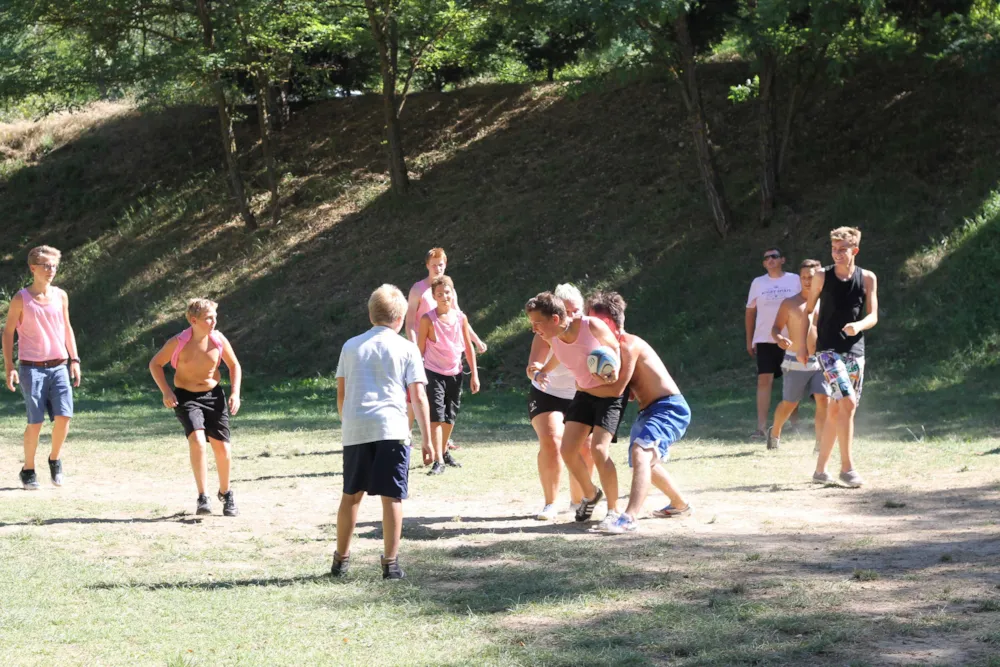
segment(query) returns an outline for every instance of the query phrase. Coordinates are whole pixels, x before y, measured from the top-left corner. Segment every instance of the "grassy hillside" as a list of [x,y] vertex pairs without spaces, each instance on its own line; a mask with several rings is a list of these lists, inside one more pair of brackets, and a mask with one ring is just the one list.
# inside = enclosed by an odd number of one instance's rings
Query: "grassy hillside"
[[[716,145],[740,225],[725,243],[712,236],[678,98],[667,82],[653,80],[603,89],[567,84],[483,87],[450,94],[416,94],[407,104],[405,140],[416,182],[413,197],[401,202],[388,194],[381,143],[380,100],[373,96],[316,104],[300,111],[279,138],[286,211],[281,224],[250,235],[228,211],[211,110],[191,108],[144,112],[104,104],[80,115],[0,128],[0,209],[5,231],[0,241],[0,281],[5,299],[25,281],[24,253],[45,241],[65,250],[61,282],[69,291],[86,368],[103,386],[143,383],[147,357],[180,327],[184,299],[205,294],[221,301],[221,322],[255,383],[332,373],[342,341],[367,327],[364,299],[382,281],[406,287],[423,275],[422,256],[430,246],[445,245],[464,307],[492,349],[481,361],[488,387],[518,387],[530,337],[520,310],[526,298],[561,281],[618,289],[630,301],[629,328],[654,342],[686,391],[696,392],[718,428],[730,428],[728,407],[748,400],[753,371],[743,347],[743,304],[764,247],[778,242],[795,264],[808,255],[828,261],[827,230],[843,223],[865,231],[859,263],[881,276],[882,320],[871,336],[866,403],[869,418],[888,428],[996,428],[997,360],[1000,355],[1000,159],[1000,89],[948,65],[912,63],[889,70],[862,71],[848,85],[830,90],[806,109],[792,144],[785,199],[773,226],[762,230],[755,221],[755,124],[751,108],[725,102],[726,85],[746,77],[741,64],[710,65],[704,72]],[[245,155],[245,165],[257,169],[255,191],[264,192],[257,154]]]

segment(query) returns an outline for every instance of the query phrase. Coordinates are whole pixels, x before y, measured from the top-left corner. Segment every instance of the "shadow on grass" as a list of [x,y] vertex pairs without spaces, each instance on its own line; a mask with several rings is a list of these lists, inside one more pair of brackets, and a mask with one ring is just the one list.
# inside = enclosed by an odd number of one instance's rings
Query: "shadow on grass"
[[41,526],[71,524],[89,525],[94,524],[144,524],[163,523],[198,524],[202,522],[201,518],[194,517],[184,511],[172,515],[153,518],[138,518],[116,519],[82,517],[33,520],[11,523],[0,523],[0,527],[23,526]]
[[303,473],[284,475],[270,475],[247,479],[233,480],[236,482],[245,483],[287,479],[312,478],[337,477],[342,476],[343,472],[318,472],[316,473]]
[[105,583],[88,586],[90,590],[111,590],[134,589],[149,591],[172,590],[204,590],[211,591],[251,587],[284,587],[313,582],[330,581],[329,575],[321,574],[282,578],[254,578],[224,581],[202,582],[166,582],[150,584],[128,583]]

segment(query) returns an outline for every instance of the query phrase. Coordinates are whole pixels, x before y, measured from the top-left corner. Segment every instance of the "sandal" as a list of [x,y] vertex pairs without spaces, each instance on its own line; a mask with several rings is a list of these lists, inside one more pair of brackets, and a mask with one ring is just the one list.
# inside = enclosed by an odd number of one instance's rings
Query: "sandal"
[[670,518],[684,515],[690,513],[692,508],[689,502],[685,507],[680,509],[676,508],[671,505],[667,505],[661,509],[652,511],[652,516],[659,518]]

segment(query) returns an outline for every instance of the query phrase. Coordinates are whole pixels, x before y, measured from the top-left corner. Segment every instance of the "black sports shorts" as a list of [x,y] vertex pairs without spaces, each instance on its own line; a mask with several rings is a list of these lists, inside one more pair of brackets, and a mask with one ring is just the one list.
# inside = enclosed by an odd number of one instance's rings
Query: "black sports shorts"
[[217,384],[213,389],[207,392],[193,392],[180,388],[173,389],[179,404],[174,409],[177,417],[184,427],[186,437],[197,430],[204,430],[206,436],[225,442],[230,442],[229,414],[226,396],[221,386]]

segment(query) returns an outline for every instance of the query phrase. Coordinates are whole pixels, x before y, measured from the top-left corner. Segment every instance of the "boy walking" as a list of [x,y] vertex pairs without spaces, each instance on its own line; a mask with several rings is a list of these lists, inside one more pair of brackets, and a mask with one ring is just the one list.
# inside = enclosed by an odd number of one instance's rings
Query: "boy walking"
[[[816,403],[815,424],[815,452],[819,452],[819,443],[825,423],[829,388],[815,354],[817,334],[815,323],[816,310],[807,313],[806,306],[813,279],[821,264],[818,260],[808,259],[802,262],[799,274],[802,286],[801,293],[784,300],[779,308],[772,330],[772,336],[785,355],[782,365],[783,374],[782,401],[776,409],[772,426],[767,430],[767,449],[779,449],[783,427],[804,396],[812,395]],[[801,347],[806,347],[808,355],[807,363],[803,364],[796,359],[796,355]],[[806,338],[800,340],[799,336],[804,329],[808,332]]]
[[427,392],[430,405],[431,437],[434,459],[429,475],[438,475],[444,472],[445,466],[462,467],[445,448],[452,432],[460,406],[463,379],[462,366],[462,355],[464,351],[471,371],[470,388],[473,394],[477,394],[480,388],[475,350],[471,337],[471,329],[466,316],[454,306],[454,284],[449,276],[440,276],[431,283],[431,289],[437,307],[423,315],[419,323],[417,344],[424,361],[427,378]]
[[337,545],[330,574],[337,577],[347,574],[350,564],[350,547],[363,494],[382,496],[384,552],[381,560],[383,579],[403,579],[406,575],[397,562],[402,526],[402,501],[408,497],[409,439],[410,428],[406,399],[408,394],[422,435],[425,457],[430,450],[429,435],[430,431],[428,403],[424,386],[427,382],[419,350],[414,343],[398,335],[404,324],[407,303],[400,290],[393,285],[383,285],[372,293],[368,302],[369,318],[373,326],[369,331],[347,341],[342,348],[337,370],[337,404],[342,423],[344,485],[337,520]]
[[[813,481],[825,484],[833,479],[825,470],[835,444],[839,439],[841,460],[840,480],[849,486],[860,487],[863,483],[861,476],[854,470],[852,458],[855,414],[862,392],[865,363],[865,331],[874,327],[878,321],[877,279],[875,274],[856,265],[862,231],[855,228],[841,227],[830,232],[833,263],[813,278],[806,310],[810,313],[819,300],[817,332],[817,356],[830,389],[831,399],[822,436]],[[807,351],[800,348],[796,357],[801,364],[807,362]],[[800,334],[803,339],[807,330],[801,324]]]
[[[12,392],[19,383],[26,403],[27,425],[23,436],[24,464],[20,473],[20,480],[24,490],[38,490],[39,484],[35,470],[35,457],[41,429],[46,412],[54,423],[51,438],[51,450],[48,461],[52,485],[61,486],[64,480],[61,453],[73,414],[73,387],[78,387],[81,380],[80,360],[74,332],[70,322],[68,297],[65,291],[52,285],[61,257],[60,250],[44,245],[32,249],[28,255],[28,264],[33,280],[30,286],[19,291],[11,300],[2,338],[7,387]],[[19,366],[13,366],[13,345],[17,333]]]
[[667,518],[689,514],[691,506],[674,484],[663,463],[669,456],[669,448],[684,436],[692,418],[690,408],[659,356],[645,340],[624,331],[626,302],[618,293],[595,293],[588,301],[588,314],[603,320],[620,339],[622,352],[621,369],[611,378],[595,375],[605,386],[589,390],[596,395],[610,397],[619,396],[628,389],[639,403],[639,413],[629,435],[629,464],[633,469],[632,484],[627,507],[613,522],[598,526],[597,530],[613,534],[622,534],[637,531],[637,522],[652,484],[662,491],[670,501],[667,506],[654,512],[654,516]]
[[[149,363],[149,371],[161,392],[164,406],[172,409],[183,426],[189,445],[191,462],[198,493],[196,515],[211,515],[211,506],[206,492],[207,468],[206,445],[210,443],[215,457],[219,479],[218,499],[223,503],[223,515],[237,517],[239,513],[230,484],[231,461],[230,414],[236,415],[240,409],[242,370],[231,344],[221,332],[217,331],[217,302],[199,297],[189,301],[186,314],[190,327],[169,340]],[[231,382],[231,396],[227,399],[221,385],[220,365],[223,361],[228,368]],[[164,367],[169,362],[175,370],[173,390],[165,379]]]

